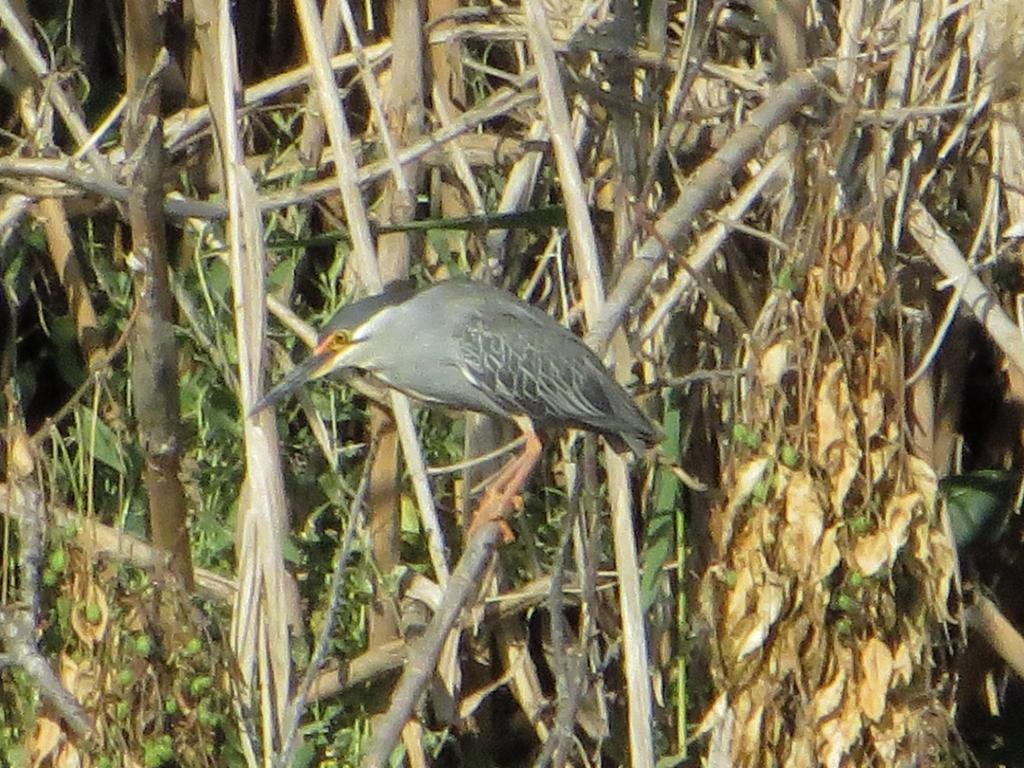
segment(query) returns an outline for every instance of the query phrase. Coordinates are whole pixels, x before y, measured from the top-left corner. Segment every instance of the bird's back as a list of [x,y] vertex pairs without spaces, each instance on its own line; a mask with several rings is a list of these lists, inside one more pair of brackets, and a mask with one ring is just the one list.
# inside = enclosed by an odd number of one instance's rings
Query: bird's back
[[503,290],[465,281],[445,281],[424,291],[437,294],[428,298],[446,315],[458,344],[462,372],[475,387],[493,401],[492,411],[505,415],[527,415],[540,426],[577,427],[609,436],[617,448],[625,442],[638,454],[658,440],[658,432],[596,356],[581,340],[546,314]]

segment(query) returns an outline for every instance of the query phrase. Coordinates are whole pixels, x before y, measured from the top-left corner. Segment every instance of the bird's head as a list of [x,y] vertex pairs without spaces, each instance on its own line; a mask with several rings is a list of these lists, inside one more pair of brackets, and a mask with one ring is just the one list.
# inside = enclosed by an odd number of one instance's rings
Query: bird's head
[[398,305],[410,297],[415,290],[411,283],[390,284],[381,294],[366,298],[343,307],[331,318],[320,333],[318,342],[309,356],[258,401],[250,412],[255,413],[278,403],[302,385],[331,374],[338,374],[362,367],[373,342],[373,327]]

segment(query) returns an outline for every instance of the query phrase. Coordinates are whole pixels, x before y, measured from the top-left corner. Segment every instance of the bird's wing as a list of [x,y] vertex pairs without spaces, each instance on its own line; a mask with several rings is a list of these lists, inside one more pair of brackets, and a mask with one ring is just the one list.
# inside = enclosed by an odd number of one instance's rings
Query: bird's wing
[[599,377],[608,375],[580,341],[552,321],[543,323],[525,313],[499,311],[469,318],[459,333],[460,368],[468,380],[503,411],[510,414],[526,414],[541,421],[598,423],[611,412],[611,405]]

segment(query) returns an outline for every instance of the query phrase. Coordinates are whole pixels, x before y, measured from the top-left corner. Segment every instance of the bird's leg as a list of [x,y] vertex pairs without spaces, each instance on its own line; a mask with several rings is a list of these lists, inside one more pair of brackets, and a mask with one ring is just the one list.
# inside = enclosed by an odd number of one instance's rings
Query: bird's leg
[[511,540],[513,534],[504,519],[506,513],[510,507],[514,507],[519,494],[536,465],[542,454],[542,443],[534,431],[531,423],[524,418],[516,420],[523,432],[525,439],[525,445],[522,453],[512,459],[501,469],[487,488],[470,524],[470,535],[477,526],[486,522],[497,521],[503,523],[503,533],[506,540]]
[[529,435],[523,452],[509,463],[485,492],[485,498],[489,495],[498,509],[498,513],[503,514],[507,506],[519,506],[515,501],[540,458],[542,451],[542,445],[539,439],[534,435]]

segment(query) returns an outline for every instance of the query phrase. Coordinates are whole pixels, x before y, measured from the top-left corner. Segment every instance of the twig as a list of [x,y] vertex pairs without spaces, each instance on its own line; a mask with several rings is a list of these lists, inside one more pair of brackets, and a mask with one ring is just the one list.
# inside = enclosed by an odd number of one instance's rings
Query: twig
[[[605,297],[597,244],[590,216],[575,147],[570,134],[570,120],[558,71],[548,24],[540,0],[527,0],[524,4],[531,51],[535,59],[543,105],[548,121],[559,179],[566,207],[571,243],[587,318],[592,323],[603,313]],[[654,751],[651,727],[653,706],[647,659],[647,638],[640,598],[636,544],[632,526],[632,498],[629,475],[624,459],[606,446],[605,458],[616,562],[620,575],[620,592],[627,692],[629,741],[632,764],[641,768],[654,768]]]
[[[695,82],[700,73],[700,66],[692,66],[703,59],[716,28],[717,19],[725,5],[725,0],[717,0],[708,14],[703,37],[698,46],[695,41],[698,24],[697,11],[700,6],[696,4],[688,6],[686,30],[687,34],[682,43],[681,53],[675,65],[675,71],[671,85],[668,90],[667,108],[662,125],[644,168],[643,182],[637,200],[647,200],[653,185],[657,179],[658,167],[664,158],[672,133],[676,128],[683,105]],[[700,48],[695,56],[690,54],[696,46]]]
[[29,438],[30,445],[36,446],[48,436],[49,431],[57,425],[78,403],[92,388],[112,372],[112,365],[130,338],[133,327],[138,318],[140,309],[136,302],[133,307],[131,312],[120,335],[116,341],[96,363],[86,380],[75,391],[60,408],[57,412],[47,418],[43,423]]
[[[353,248],[352,259],[360,279],[368,292],[377,293],[383,288],[359,182],[359,172],[352,150],[351,135],[329,65],[325,46],[319,31],[319,16],[312,0],[296,0],[296,10],[319,98],[324,119],[334,152],[334,181],[341,195]],[[393,390],[390,394],[392,409],[401,441],[404,457],[411,474],[418,507],[427,537],[430,556],[438,582],[444,585],[449,573],[445,545],[426,473],[421,449],[416,439],[410,404],[405,396]]]
[[426,468],[428,475],[433,476],[456,473],[488,462],[520,447],[526,441],[522,435],[485,454],[454,463],[441,466],[434,466]]
[[[42,89],[57,111],[80,147],[85,148],[85,154],[98,176],[105,180],[112,180],[113,174],[105,157],[93,148],[89,148],[91,134],[84,123],[82,107],[55,82]],[[40,83],[45,83],[52,75],[30,35],[23,25],[9,0],[0,0],[0,27],[5,29],[8,37],[12,40],[16,49]]]
[[43,532],[43,495],[32,478],[32,467],[23,460],[16,460],[12,456],[16,451],[24,457],[31,456],[26,434],[16,426],[8,446],[7,469],[11,477],[5,500],[6,510],[20,512],[14,516],[18,523],[20,549],[18,567],[20,582],[20,607],[0,607],[0,640],[5,651],[3,664],[19,666],[37,687],[40,693],[60,714],[76,733],[84,738],[92,733],[94,725],[81,705],[63,685],[37,647],[34,629],[38,622],[39,590],[38,572],[42,558]]
[[997,299],[973,272],[962,256],[954,241],[920,202],[912,202],[908,209],[908,229],[924,252],[946,276],[962,285],[963,304],[984,326],[995,343],[1007,357],[1020,371],[1024,372],[1024,340],[1017,326],[1002,308]]
[[[402,197],[412,194],[403,172],[395,145],[393,133],[386,118],[380,86],[371,70],[359,37],[357,25],[351,9],[350,0],[340,0],[339,7],[342,22],[348,38],[350,47],[355,58],[360,75],[370,107],[371,115],[379,133],[392,181]],[[397,60],[392,63],[397,66]]]
[[4,662],[22,669],[37,687],[41,695],[58,711],[60,715],[77,734],[84,738],[92,734],[94,725],[88,714],[70,692],[66,690],[36,646],[34,636],[34,626],[27,612],[1,608],[0,613],[0,638],[6,651]]
[[[679,263],[682,272],[687,274],[693,284],[696,284],[709,303],[721,317],[729,323],[738,337],[743,338],[749,334],[749,328],[737,311],[720,292],[711,280],[700,271],[695,270],[688,259],[681,259]],[[663,240],[656,228],[650,225],[642,216],[641,221],[648,236],[659,240],[664,253],[672,253],[671,244]]]
[[[77,168],[67,160],[2,157],[0,161],[0,177],[51,179],[116,202],[127,202],[131,191],[126,185]],[[528,107],[536,101],[537,95],[531,91],[523,93],[507,89],[498,92],[479,107],[466,111],[449,125],[441,128],[399,152],[399,159],[404,165],[437,152],[438,147],[463,135],[498,115]],[[337,191],[337,179],[324,179],[293,189],[264,195],[258,198],[259,210],[264,213],[293,205],[311,202]],[[186,198],[174,192],[163,203],[166,215],[178,219],[189,218],[221,220],[227,217],[227,209],[223,204]],[[356,175],[358,185],[366,185],[387,175],[389,168],[387,161],[381,160],[365,165]],[[47,189],[46,194],[52,196],[59,194],[57,189]]]
[[979,593],[975,597],[974,604],[968,609],[966,614],[969,625],[976,629],[999,655],[1013,670],[1019,678],[1024,678],[1024,638],[1019,631],[993,602]]
[[550,736],[544,744],[540,755],[534,763],[535,768],[543,768],[552,762],[556,767],[564,764],[565,751],[572,734],[580,702],[582,671],[582,652],[573,660],[569,659],[566,653],[563,589],[565,577],[565,561],[576,530],[580,507],[578,493],[573,495],[577,502],[571,505],[567,518],[563,524],[547,597],[547,607],[550,623],[550,640],[554,658],[557,702],[555,724]]
[[[296,88],[309,80],[311,71],[310,65],[306,64],[274,76],[254,85],[245,88],[241,100],[241,106],[250,107],[259,104],[283,92]],[[178,151],[183,143],[205,127],[210,122],[210,110],[208,104],[198,107],[189,107],[167,118],[165,134],[166,138],[165,146],[169,152]],[[367,57],[375,64],[385,60],[390,56],[391,48],[390,40],[370,46],[363,50]],[[356,59],[352,53],[341,53],[330,58],[330,65],[333,70],[341,71],[355,67]]]
[[389,757],[399,739],[402,729],[411,716],[433,672],[445,641],[462,610],[477,593],[482,575],[502,535],[502,526],[497,522],[485,522],[476,529],[448,582],[444,600],[421,639],[411,649],[405,669],[391,697],[391,705],[376,727],[369,747],[361,764],[362,768],[381,768],[388,764]]
[[926,373],[945,340],[948,331],[958,312],[966,283],[962,278],[953,282],[954,290],[947,304],[942,320],[920,362],[914,371],[906,378],[905,387],[910,388]]
[[819,65],[810,69],[794,73],[771,93],[764,103],[751,112],[746,123],[735,131],[714,156],[704,162],[680,191],[677,200],[654,225],[660,236],[647,238],[634,259],[627,264],[599,315],[591,323],[587,341],[593,349],[603,350],[628,310],[648,285],[656,267],[664,255],[663,242],[671,243],[690,230],[698,214],[722,194],[736,172],[758,151],[762,149],[769,134],[792,117],[800,108],[821,92],[822,82],[832,72],[828,66]]
[[25,214],[33,201],[33,197],[25,194],[9,194],[0,198],[0,249],[4,249],[13,234],[18,231],[18,223]]
[[[694,275],[700,274],[716,253],[731,232],[731,227],[721,220],[702,235],[685,259],[688,268],[678,271],[671,286],[644,322],[639,336],[645,340],[651,337],[674,308],[686,289],[693,284]],[[735,199],[724,207],[721,214],[723,219],[736,220],[743,216],[769,183],[775,178],[792,159],[792,151],[784,150],[777,153],[761,168],[759,172],[742,187]]]

